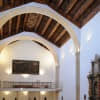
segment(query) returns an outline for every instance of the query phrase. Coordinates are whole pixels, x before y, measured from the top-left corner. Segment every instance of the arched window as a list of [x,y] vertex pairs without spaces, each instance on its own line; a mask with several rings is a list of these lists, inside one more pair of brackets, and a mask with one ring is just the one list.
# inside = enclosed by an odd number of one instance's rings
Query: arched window
[[34,97],[34,100],[36,100],[36,97]]
[[44,97],[44,100],[47,100],[47,97]]
[[61,100],[63,100],[63,96],[62,95]]
[[15,99],[16,100],[17,100],[16,96]]
[[2,100],[5,100],[4,96]]

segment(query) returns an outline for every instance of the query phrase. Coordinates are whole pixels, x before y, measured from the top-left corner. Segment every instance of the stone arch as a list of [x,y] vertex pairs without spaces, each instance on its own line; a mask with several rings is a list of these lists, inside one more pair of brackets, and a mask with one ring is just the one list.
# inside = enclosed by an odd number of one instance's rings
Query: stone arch
[[72,28],[68,23],[65,18],[60,15],[52,9],[46,5],[37,3],[28,3],[30,4],[26,4],[26,5],[14,8],[1,13],[0,18],[0,28],[10,19],[18,15],[26,13],[37,13],[45,15],[49,17],[50,17],[55,20],[63,26],[69,33],[69,34],[71,37],[73,41],[75,46],[76,52],[79,51],[80,45],[76,34]]
[[10,37],[6,39],[2,40],[1,39],[0,46],[0,51],[4,50],[2,49],[4,48],[12,42],[18,40],[33,40],[41,43],[48,48],[53,55],[53,56],[57,67],[59,60],[58,62],[58,57],[56,51],[56,49],[50,44],[52,43],[48,43],[47,40],[43,39],[39,36],[36,34],[32,32],[22,32],[18,34]]

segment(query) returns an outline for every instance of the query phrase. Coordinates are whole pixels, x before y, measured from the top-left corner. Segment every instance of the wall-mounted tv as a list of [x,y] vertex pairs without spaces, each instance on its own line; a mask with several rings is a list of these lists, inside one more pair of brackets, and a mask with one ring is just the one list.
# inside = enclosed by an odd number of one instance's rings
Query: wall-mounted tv
[[39,63],[41,62],[37,61],[23,60],[13,60],[12,63],[12,74],[33,74],[38,75],[39,73]]

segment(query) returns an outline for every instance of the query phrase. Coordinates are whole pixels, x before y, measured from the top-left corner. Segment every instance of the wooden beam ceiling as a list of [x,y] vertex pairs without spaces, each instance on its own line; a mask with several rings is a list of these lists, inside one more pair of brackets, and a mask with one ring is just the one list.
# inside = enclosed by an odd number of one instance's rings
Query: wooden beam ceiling
[[59,25],[59,23],[57,23],[51,31],[51,32],[48,36],[47,38],[50,39],[51,37],[57,29]]
[[[32,2],[36,2],[45,4],[49,6],[55,10],[63,16],[75,24],[79,27],[81,27],[89,21],[95,14],[100,11],[99,9],[100,7],[100,0],[0,0],[0,11],[2,11],[12,8],[28,3]],[[93,5],[96,4],[96,7]],[[84,15],[84,11],[85,12],[85,16]],[[84,16],[85,17],[82,17],[80,16]],[[95,11],[96,13],[94,13]]]
[[[64,27],[57,22],[51,18],[44,15],[39,14],[29,13],[30,14],[25,14],[19,15],[9,20],[0,30],[0,39],[3,39],[8,37],[19,33],[24,31],[33,32],[34,32],[41,36],[47,40],[51,42],[57,46],[60,47],[67,41],[70,39],[69,33],[64,29]],[[87,23],[94,15],[100,11],[100,0],[0,0],[0,11],[2,11],[10,9],[27,3],[32,2],[36,2],[46,4],[52,8],[56,11],[63,16],[68,19],[79,27],[81,27]]]
[[44,28],[41,33],[43,35],[46,31],[52,20],[53,19],[49,18]]
[[[26,13],[28,14],[24,14],[16,16],[8,21],[0,30],[0,39],[4,39],[8,37],[19,33],[24,31],[33,32],[34,32],[44,38],[50,42],[51,42],[57,46],[59,47],[62,46],[63,43],[64,45],[66,38],[68,38],[70,39],[69,34],[68,33],[64,28],[64,27],[51,18],[44,15],[37,14],[33,13]],[[68,34],[68,35],[66,35],[65,34],[67,34]],[[62,36],[64,35],[65,37]],[[69,36],[67,37],[66,36]]]
[[75,13],[74,18],[74,20],[77,20],[80,16],[80,14],[81,16],[83,12],[86,11],[87,8],[92,4],[94,0],[86,0],[80,8],[81,9],[77,9],[79,10]]
[[65,14],[66,12],[66,14],[69,13],[69,12],[77,2],[79,0],[70,0],[70,2],[66,8]]

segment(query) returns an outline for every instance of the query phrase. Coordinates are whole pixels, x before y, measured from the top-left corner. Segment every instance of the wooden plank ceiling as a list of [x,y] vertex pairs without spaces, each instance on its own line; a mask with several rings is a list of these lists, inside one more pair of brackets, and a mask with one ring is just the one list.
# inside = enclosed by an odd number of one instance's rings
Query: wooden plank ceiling
[[29,13],[25,14],[19,15],[9,20],[0,30],[0,38],[1,40],[13,35],[17,34],[24,31],[30,32],[34,32],[39,35],[46,39],[47,40],[51,42],[57,46],[60,47],[67,41],[70,39],[69,33],[65,30],[63,26],[58,23],[54,20],[49,17],[48,17],[44,15],[33,13]]
[[[18,16],[17,16],[9,20],[0,30],[0,39],[3,39],[9,36],[11,36],[20,32],[27,31],[31,32],[35,32],[49,41],[53,43],[57,46],[59,47],[63,45],[66,41],[70,39],[70,37],[67,31],[58,23],[54,20],[46,16],[38,14],[23,14]],[[100,11],[100,0],[0,0],[0,12],[3,11],[19,6],[30,2],[36,2],[46,4],[55,10],[60,14],[66,18],[67,19],[68,19],[79,27],[81,28],[83,26],[98,12]]]
[[100,0],[0,0],[0,11],[3,11],[8,9],[13,8],[17,6],[25,4],[31,2],[37,2],[46,4],[58,12],[63,16],[71,21],[78,26],[81,27],[89,21],[96,13],[100,11]]

